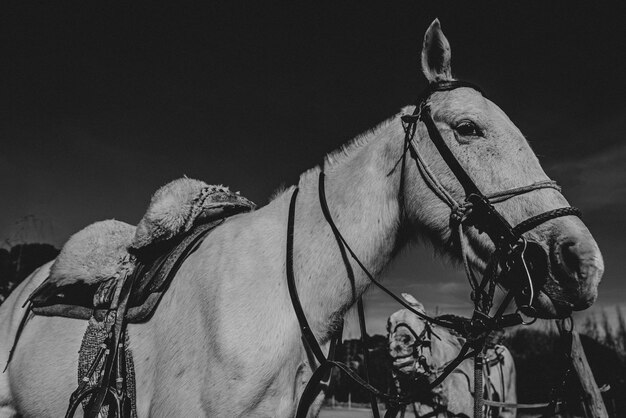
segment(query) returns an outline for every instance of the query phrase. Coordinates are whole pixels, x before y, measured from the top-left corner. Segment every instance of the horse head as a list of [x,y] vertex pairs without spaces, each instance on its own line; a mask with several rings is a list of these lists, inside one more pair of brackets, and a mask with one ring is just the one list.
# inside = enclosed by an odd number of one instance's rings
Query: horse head
[[[474,88],[461,86],[442,91],[434,90],[422,100],[445,143],[461,166],[484,195],[549,181],[536,156],[520,131],[499,107]],[[543,222],[523,234],[524,239],[535,244],[531,262],[544,267],[533,272],[539,284],[532,306],[535,316],[550,318],[567,316],[574,310],[582,310],[591,306],[597,297],[597,289],[604,269],[602,256],[595,241],[584,223],[577,216],[563,216]],[[432,240],[436,247],[457,257],[461,255],[459,237],[450,222],[450,208],[426,181],[419,181],[425,176],[417,164],[406,164],[404,187],[404,208],[409,223]],[[570,206],[558,187],[546,187],[533,189],[492,205],[510,225],[514,226],[538,214]],[[415,134],[410,143],[422,154],[430,171],[452,198],[463,203],[467,197],[466,191],[429,137],[429,130],[422,119],[415,124]],[[439,22],[435,19],[426,32],[421,56],[423,73],[431,84],[453,81],[451,67],[451,51],[449,43],[442,31]],[[473,226],[467,226],[464,232],[468,243],[467,258],[473,269],[484,272],[495,246],[490,238]]]
[[[460,349],[460,339],[450,334],[447,330],[439,329],[435,331],[433,326],[407,309],[402,309],[392,314],[388,319],[387,331],[389,354],[392,359],[394,370],[406,376],[423,376],[427,378],[435,376],[444,364],[455,357]],[[411,295],[403,293],[402,295],[412,308],[425,314],[424,306]]]

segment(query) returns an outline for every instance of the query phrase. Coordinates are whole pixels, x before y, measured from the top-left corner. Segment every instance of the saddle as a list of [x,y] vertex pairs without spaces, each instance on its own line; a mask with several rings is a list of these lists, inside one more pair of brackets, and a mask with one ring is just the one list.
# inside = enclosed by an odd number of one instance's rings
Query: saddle
[[198,246],[211,231],[232,215],[253,210],[254,203],[223,186],[210,185],[198,180],[181,178],[165,185],[154,194],[146,213],[136,227],[117,220],[108,220],[94,223],[75,234],[66,243],[51,268],[49,277],[29,296],[32,311],[38,315],[67,317],[87,320],[92,317],[101,322],[109,311],[116,308],[115,304],[123,283],[131,278],[133,283],[129,295],[124,319],[126,323],[144,322],[151,317],[168,286],[181,264]]
[[73,417],[82,402],[86,418],[95,418],[101,416],[136,417],[135,386],[132,353],[128,348],[127,324],[147,321],[151,317],[182,263],[195,251],[212,230],[233,215],[254,210],[254,203],[223,186],[210,185],[198,180],[182,178],[164,185],[154,194],[146,213],[136,227],[116,220],[101,221],[88,226],[71,237],[64,246],[51,268],[49,277],[31,294],[25,304],[29,306],[18,327],[5,369],[11,361],[21,334],[30,315],[57,316],[88,320],[79,355],[79,384],[71,396],[66,418]]

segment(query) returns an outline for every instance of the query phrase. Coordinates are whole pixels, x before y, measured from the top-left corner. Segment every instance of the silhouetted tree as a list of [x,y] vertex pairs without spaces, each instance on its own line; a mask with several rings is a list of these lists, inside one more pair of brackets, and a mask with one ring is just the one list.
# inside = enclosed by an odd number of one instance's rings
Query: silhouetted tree
[[37,268],[43,264],[55,258],[58,254],[59,250],[49,244],[32,243],[34,244],[22,244],[14,246],[10,250],[0,249],[0,304],[4,301],[8,295],[14,288]]
[[622,353],[626,353],[626,315],[623,311],[622,307],[618,305],[616,309],[618,324],[616,332],[616,339],[622,352]]
[[0,303],[2,303],[11,290],[10,286],[14,281],[15,272],[11,262],[10,255],[9,251],[0,247]]
[[601,341],[602,339],[597,318],[592,314],[588,314],[586,318],[582,328],[583,330],[583,334],[595,340]]
[[[554,327],[544,326],[540,329],[520,328],[510,333],[503,342],[511,351],[516,363],[518,396],[519,402],[544,402],[549,400],[552,388],[560,386],[563,380],[563,370],[568,365],[560,337]],[[626,392],[626,357],[621,351],[587,335],[582,335],[581,340],[596,381],[599,386],[607,385],[610,389],[602,394],[611,417],[626,417],[626,398],[620,395]],[[369,338],[371,364],[369,369],[372,384],[383,391],[394,393],[395,389],[391,374],[391,363],[388,356],[387,341],[384,336],[375,335]],[[334,395],[337,401],[346,402],[350,393],[353,402],[365,404],[369,402],[369,395],[343,374],[335,370],[329,397]],[[363,371],[361,344],[360,340],[346,340],[337,350],[337,359],[347,363],[361,375]],[[566,410],[576,416],[582,416],[581,389],[575,373],[570,373],[566,383],[564,392],[559,395],[567,401]],[[594,335],[605,320],[603,316],[596,317],[590,316],[583,328]],[[619,329],[626,328],[626,320],[621,320]]]
[[602,308],[602,326],[604,330],[604,334],[603,343],[609,347],[616,348],[616,340],[613,334],[613,331],[610,322],[607,310]]

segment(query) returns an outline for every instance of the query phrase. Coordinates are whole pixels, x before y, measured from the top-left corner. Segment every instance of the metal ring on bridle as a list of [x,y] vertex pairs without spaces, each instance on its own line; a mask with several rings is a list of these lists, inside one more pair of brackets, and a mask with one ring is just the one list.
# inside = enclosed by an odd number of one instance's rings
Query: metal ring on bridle
[[[563,330],[568,333],[570,333],[573,331],[574,325],[573,319],[572,316],[570,316],[566,318],[563,318],[561,322]],[[566,324],[570,323],[569,324],[569,325]]]
[[[534,324],[537,320],[537,316],[533,316],[526,314],[522,313],[522,309],[534,312],[536,312],[535,308],[529,305],[522,305],[517,308],[516,313],[519,314],[522,319],[522,320],[521,324],[526,326]],[[526,321],[524,320],[524,316],[530,316],[531,320],[530,321]]]

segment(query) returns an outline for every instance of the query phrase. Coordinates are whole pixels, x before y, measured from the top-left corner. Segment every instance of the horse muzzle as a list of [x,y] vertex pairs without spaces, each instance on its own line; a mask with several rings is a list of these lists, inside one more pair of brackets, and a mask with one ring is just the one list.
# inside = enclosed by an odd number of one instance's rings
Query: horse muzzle
[[397,370],[405,374],[409,374],[415,372],[415,359],[411,356],[409,357],[398,358],[393,361],[393,367]]
[[598,294],[598,286],[604,271],[604,264],[602,256],[596,242],[586,228],[577,234],[566,236],[555,242],[551,251],[551,264],[553,265],[554,279],[548,282],[546,290],[553,300],[561,301],[570,304],[573,310],[578,311],[586,309],[594,303]]
[[[604,265],[601,253],[595,241],[584,225],[580,231],[555,238],[547,253],[538,243],[529,243],[527,259],[535,290],[532,308],[521,307],[521,311],[526,314],[543,318],[563,318],[571,315],[572,311],[578,311],[586,309],[592,305],[597,298],[598,288],[604,269]],[[524,305],[525,296],[522,291],[522,295],[516,298],[519,307]]]

